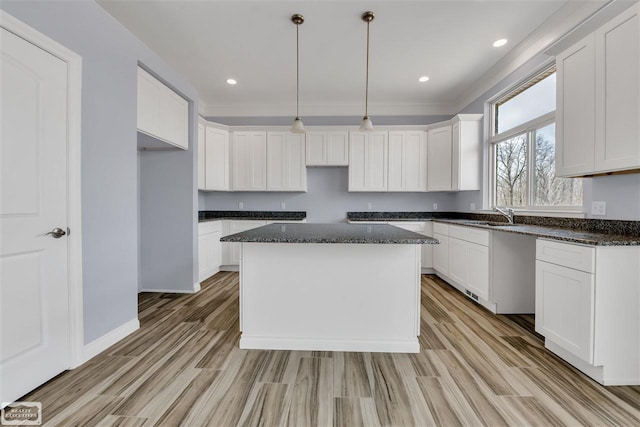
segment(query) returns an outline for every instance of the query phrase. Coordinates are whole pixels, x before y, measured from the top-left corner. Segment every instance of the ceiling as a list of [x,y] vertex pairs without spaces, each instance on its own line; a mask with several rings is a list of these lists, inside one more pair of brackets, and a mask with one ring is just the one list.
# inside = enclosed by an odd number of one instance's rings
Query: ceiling
[[[306,20],[300,27],[300,115],[361,115],[364,111],[366,36],[366,25],[360,18],[363,11],[372,10],[377,15],[371,26],[370,114],[453,114],[471,92],[480,77],[492,72],[517,46],[521,44],[571,2],[555,0],[381,1],[246,1],[98,0],[99,4],[189,81],[198,90],[200,99],[206,106],[202,114],[221,116],[286,116],[295,114],[295,25],[289,20],[293,13],[302,13]],[[491,43],[500,38],[508,38],[508,44],[496,49]],[[424,74],[430,77],[427,83],[419,83],[417,79]],[[225,82],[232,77],[239,82],[233,87]]]

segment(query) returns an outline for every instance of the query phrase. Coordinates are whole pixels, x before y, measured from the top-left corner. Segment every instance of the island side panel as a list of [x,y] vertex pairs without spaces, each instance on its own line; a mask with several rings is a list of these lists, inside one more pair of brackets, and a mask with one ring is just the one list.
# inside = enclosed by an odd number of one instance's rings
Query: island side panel
[[322,244],[242,243],[242,251],[240,283],[241,348],[266,349],[401,352],[419,352],[420,256],[420,245],[392,244]]

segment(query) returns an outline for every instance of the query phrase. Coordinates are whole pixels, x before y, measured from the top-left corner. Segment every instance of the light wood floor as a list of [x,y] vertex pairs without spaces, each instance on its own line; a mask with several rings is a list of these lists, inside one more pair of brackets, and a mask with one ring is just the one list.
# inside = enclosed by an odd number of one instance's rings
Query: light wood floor
[[149,426],[154,425],[217,426],[299,426],[332,425],[340,426],[521,425],[640,425],[640,387],[601,387],[545,350],[539,337],[532,333],[532,316],[495,316],[471,302],[434,276],[423,276],[421,354],[352,353],[281,351],[251,351],[238,349],[238,273],[219,273],[204,283],[202,291],[195,295],[141,294],[139,304],[141,329],[79,368],[62,374],[22,399],[42,402],[46,425],[66,426]]

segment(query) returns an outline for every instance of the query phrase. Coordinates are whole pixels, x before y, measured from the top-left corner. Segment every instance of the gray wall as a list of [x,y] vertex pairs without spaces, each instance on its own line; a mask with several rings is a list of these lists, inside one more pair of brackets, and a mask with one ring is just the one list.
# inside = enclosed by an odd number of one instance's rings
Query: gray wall
[[433,202],[438,204],[438,211],[452,210],[455,206],[453,193],[348,193],[348,169],[344,167],[309,167],[307,171],[308,193],[261,193],[239,192],[226,193],[218,192],[210,192],[204,193],[204,203],[203,208],[207,210],[238,210],[238,203],[243,202],[245,210],[281,210],[281,202],[286,202],[286,210],[298,210],[307,211],[307,221],[329,223],[346,221],[346,211],[367,211],[367,203],[372,202],[372,211],[433,211]]
[[[82,200],[84,339],[87,344],[137,316],[138,262],[138,213],[136,125],[136,71],[138,60],[146,65],[189,99],[198,100],[197,91],[93,1],[5,1],[0,2],[0,8],[82,56],[83,60],[82,93]],[[185,253],[174,251],[165,256],[182,258],[181,273],[176,275],[177,286],[192,286],[197,276],[195,262],[197,200],[194,150],[190,151],[171,163],[167,173],[174,177],[175,192],[168,192],[162,206],[174,206],[170,198],[180,191],[190,196],[178,199],[171,215],[180,219],[173,224],[182,234],[176,246]],[[196,120],[192,120],[191,133],[195,136]],[[165,260],[157,259],[155,265],[162,265]]]

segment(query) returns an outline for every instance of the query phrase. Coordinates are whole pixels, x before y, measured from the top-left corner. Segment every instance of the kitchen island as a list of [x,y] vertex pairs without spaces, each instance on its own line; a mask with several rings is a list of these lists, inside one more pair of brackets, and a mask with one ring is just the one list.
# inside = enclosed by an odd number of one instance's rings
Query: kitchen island
[[389,225],[333,224],[272,224],[222,238],[223,242],[241,242],[240,275],[240,349],[266,349],[385,352],[419,352],[420,314],[420,244],[438,244],[436,239]]

